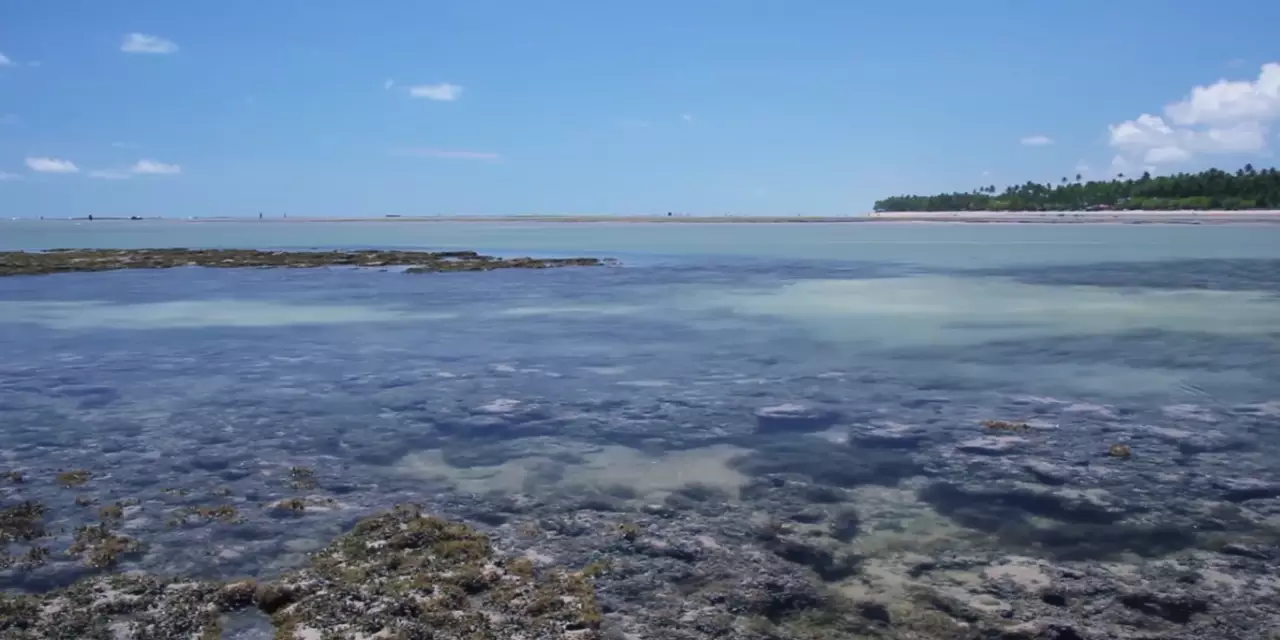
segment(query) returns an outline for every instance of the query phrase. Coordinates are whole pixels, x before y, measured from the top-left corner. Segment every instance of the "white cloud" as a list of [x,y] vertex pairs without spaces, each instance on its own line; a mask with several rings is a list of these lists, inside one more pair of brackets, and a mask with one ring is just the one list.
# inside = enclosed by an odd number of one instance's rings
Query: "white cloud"
[[120,50],[127,53],[148,54],[170,54],[178,51],[178,45],[172,41],[158,36],[136,33],[126,34],[121,45]]
[[1138,162],[1148,165],[1172,164],[1188,161],[1198,154],[1258,154],[1267,152],[1272,123],[1280,118],[1280,63],[1263,64],[1256,80],[1244,81],[1221,80],[1211,85],[1194,87],[1186,97],[1165,107],[1162,115],[1143,114],[1135,119],[1109,126],[1110,144],[1123,155],[1123,164],[1132,165]]
[[2,53],[0,53],[0,67],[4,67],[15,66],[15,64],[12,60]]
[[25,162],[29,169],[36,172],[47,173],[77,173],[79,170],[73,162],[60,159],[44,157],[27,157]]
[[1042,135],[1032,135],[1021,138],[1020,143],[1025,146],[1044,146],[1053,144],[1054,141],[1049,137]]
[[686,122],[690,122],[694,120],[694,116],[693,115],[688,113],[685,113],[680,116],[682,120]]
[[107,169],[105,170],[94,170],[89,172],[88,176],[95,179],[114,180],[122,180],[129,179],[131,175],[125,172]]
[[413,86],[408,89],[409,93],[412,97],[423,98],[435,101],[452,101],[456,100],[462,95],[463,87],[448,83],[438,83],[440,84],[421,85]]
[[1181,147],[1175,146],[1165,146],[1153,148],[1147,151],[1144,156],[1144,161],[1153,164],[1165,164],[1183,162],[1190,159],[1192,155],[1190,151]]
[[168,175],[179,174],[181,170],[180,166],[175,164],[167,164],[148,159],[141,159],[130,168],[131,172],[137,174]]
[[1139,118],[1109,126],[1111,146],[1128,156],[1141,159],[1145,164],[1168,164],[1190,160],[1197,153],[1213,154],[1258,153],[1266,150],[1269,126],[1267,122],[1245,121],[1213,127],[1194,127],[1172,126],[1162,117],[1143,113]]
[[1196,125],[1235,124],[1243,121],[1262,122],[1280,118],[1280,63],[1270,63],[1263,65],[1257,79],[1252,81],[1236,81],[1220,80],[1212,85],[1193,88],[1188,97],[1166,107],[1165,114],[1175,123],[1181,125]]
[[1112,175],[1117,176],[1123,174],[1127,177],[1133,178],[1145,172],[1152,173],[1157,173],[1157,167],[1150,164],[1141,164],[1123,155],[1117,155],[1112,158],[1110,168]]
[[7,181],[14,181],[21,180],[23,176],[16,174],[4,171],[0,171],[0,182]]

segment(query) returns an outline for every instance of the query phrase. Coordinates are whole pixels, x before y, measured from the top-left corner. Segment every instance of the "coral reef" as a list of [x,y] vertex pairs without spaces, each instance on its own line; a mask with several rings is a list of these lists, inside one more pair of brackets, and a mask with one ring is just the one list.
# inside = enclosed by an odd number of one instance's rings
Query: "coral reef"
[[[252,606],[271,617],[278,639],[287,640],[321,637],[415,637],[466,640],[529,638],[598,639],[602,615],[590,576],[561,570],[535,571],[526,558],[504,558],[494,552],[488,537],[465,525],[421,513],[416,506],[407,505],[367,519],[314,555],[309,565],[268,582],[185,580],[138,574],[89,576],[67,588],[34,595],[0,594],[0,635],[17,640],[78,637],[137,639],[185,637],[220,638],[225,615]],[[72,551],[86,554],[94,567],[110,567],[117,555],[134,550],[130,542],[101,525],[79,529]]]
[[467,271],[484,271],[509,268],[528,269],[574,266],[601,266],[613,261],[597,258],[498,258],[467,251],[432,252],[377,250],[355,251],[276,251],[176,248],[172,249],[62,249],[40,252],[0,252],[0,276],[32,275],[71,272],[107,271],[125,269],[154,269],[193,266],[226,268],[241,267],[287,267],[298,268],[334,266],[379,267],[406,266],[408,273]]

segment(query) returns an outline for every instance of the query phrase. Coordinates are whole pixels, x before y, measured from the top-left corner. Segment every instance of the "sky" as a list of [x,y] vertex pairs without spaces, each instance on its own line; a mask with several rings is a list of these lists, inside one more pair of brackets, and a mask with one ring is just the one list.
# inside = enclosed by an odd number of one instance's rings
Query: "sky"
[[475,0],[241,0],[207,1],[0,0],[0,217],[109,215],[180,216],[355,216],[465,214],[646,214],[854,215],[867,212],[880,197],[1075,177],[1103,180],[1115,174],[1271,166],[1280,131],[1280,3],[1261,0],[1078,0],[1071,2],[912,0],[649,0],[642,2]]

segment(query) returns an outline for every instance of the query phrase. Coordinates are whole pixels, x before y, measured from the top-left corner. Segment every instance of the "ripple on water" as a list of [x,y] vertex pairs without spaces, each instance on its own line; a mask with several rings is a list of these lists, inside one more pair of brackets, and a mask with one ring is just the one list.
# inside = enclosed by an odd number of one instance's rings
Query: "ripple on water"
[[[23,484],[0,480],[5,500],[40,499],[67,529],[97,521],[101,507],[132,498],[122,531],[151,543],[147,553],[121,566],[209,575],[258,575],[301,563],[302,556],[361,516],[404,500],[471,514],[505,545],[517,540],[521,519],[553,514],[568,530],[587,532],[539,541],[534,556],[584,564],[624,550],[613,537],[598,550],[594,530],[569,527],[575,510],[593,511],[592,518],[650,518],[654,530],[730,554],[757,510],[862,561],[856,575],[836,587],[859,600],[883,603],[887,609],[939,588],[949,597],[995,615],[1017,606],[1056,606],[1009,595],[1056,585],[1070,572],[1111,563],[1117,570],[1104,574],[1121,583],[1131,574],[1174,587],[1152,573],[1155,558],[1200,553],[1215,582],[1259,586],[1257,570],[1272,559],[1280,511],[1280,301],[1243,286],[1229,291],[1129,288],[974,273],[852,280],[849,271],[808,265],[794,278],[705,267],[716,274],[705,281],[660,270],[628,272],[623,279],[554,275],[408,279],[394,274],[325,274],[323,288],[296,274],[280,281],[262,273],[201,274],[199,286],[220,294],[196,300],[180,291],[176,273],[151,282],[147,297],[99,286],[84,300],[44,300],[10,282],[0,298],[0,471],[25,474]],[[234,505],[247,521],[237,524],[193,517],[179,527],[165,524],[183,509]],[[81,487],[63,488],[53,480],[60,471],[86,469],[94,475]],[[983,419],[1025,422],[1029,428],[1012,436],[987,432]],[[290,467],[314,469],[315,487],[290,485]],[[525,509],[492,515],[472,503],[508,501]],[[60,564],[26,586],[79,574]],[[1110,459],[1105,452],[1117,442],[1132,449],[1130,458]],[[278,504],[301,499],[303,509],[281,514]],[[245,620],[242,637],[252,637],[262,620]],[[687,561],[633,556],[654,566]]]

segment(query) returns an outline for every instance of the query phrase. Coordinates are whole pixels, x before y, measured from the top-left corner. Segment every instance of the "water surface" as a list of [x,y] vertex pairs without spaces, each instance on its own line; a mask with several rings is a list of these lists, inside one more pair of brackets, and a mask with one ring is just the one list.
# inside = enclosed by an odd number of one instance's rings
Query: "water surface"
[[[34,479],[5,496],[41,499],[67,526],[94,520],[74,499],[139,501],[125,527],[151,545],[127,566],[219,576],[271,574],[376,508],[411,499],[447,510],[452,496],[620,495],[636,509],[692,486],[715,488],[734,501],[751,501],[740,488],[777,473],[850,492],[843,500],[864,512],[864,535],[850,543],[888,570],[902,553],[926,553],[969,534],[1010,552],[1066,558],[1155,553],[1142,536],[1103,550],[1096,543],[1154,518],[1192,532],[1178,547],[1196,546],[1197,519],[1185,510],[1187,496],[1217,501],[1224,482],[1280,480],[1275,424],[1280,398],[1280,228],[1219,226],[565,224],[0,222],[0,249],[64,247],[408,247],[541,255],[621,257],[624,267],[409,275],[392,270],[168,270],[0,278],[0,469],[21,469]],[[939,485],[966,488],[976,482],[1037,483],[1019,467],[1033,462],[1092,471],[1069,485],[1125,507],[1099,531],[1063,544],[1036,532],[1099,524],[1096,516],[1032,506],[1000,518],[1028,518],[1031,542],[990,528]],[[1016,452],[965,453],[964,441],[986,436],[980,420],[1030,420],[1035,428]],[[833,417],[783,434],[762,433],[757,411],[793,403]],[[247,524],[166,523],[181,506],[230,501],[251,519]],[[288,481],[295,465],[316,470],[313,505],[302,518],[279,518],[269,505],[299,493]],[[929,438],[906,448],[858,449],[858,434],[889,428],[913,428]],[[3,586],[33,588],[63,583],[80,572],[66,563],[40,573],[0,573]],[[1275,499],[1243,502],[1250,523],[1280,527]],[[91,469],[95,478],[81,490],[59,490],[48,478],[65,469]],[[1127,467],[1106,458],[1108,444],[1130,442],[1137,452]],[[1259,531],[1232,524],[1232,535],[1255,536]]]

